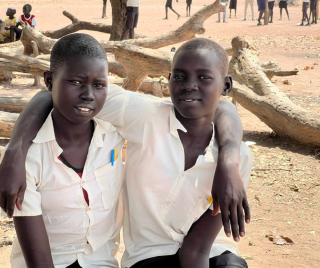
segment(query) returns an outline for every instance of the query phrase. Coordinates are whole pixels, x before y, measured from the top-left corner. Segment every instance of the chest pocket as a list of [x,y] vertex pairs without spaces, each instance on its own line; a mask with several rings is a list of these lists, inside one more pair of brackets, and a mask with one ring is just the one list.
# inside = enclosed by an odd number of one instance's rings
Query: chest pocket
[[119,160],[115,161],[113,167],[110,163],[97,169],[93,172],[98,185],[101,191],[101,196],[103,204],[105,210],[112,209],[118,199],[120,191],[122,186],[123,180],[123,163]]
[[175,181],[166,200],[166,202],[161,211],[161,217],[164,222],[171,230],[171,228],[177,233],[186,235],[194,222],[199,219],[204,212],[209,208],[210,204],[208,198],[210,195],[211,186],[208,185],[208,181],[204,181],[197,177],[189,176],[185,174],[181,174]]

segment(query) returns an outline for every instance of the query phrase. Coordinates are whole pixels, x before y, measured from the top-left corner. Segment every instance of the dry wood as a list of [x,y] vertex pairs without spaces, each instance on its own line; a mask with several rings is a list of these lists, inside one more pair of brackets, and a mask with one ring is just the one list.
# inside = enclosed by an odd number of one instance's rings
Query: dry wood
[[[38,65],[39,66],[30,65],[23,63],[19,63],[11,61],[13,60],[8,60],[0,58],[0,69],[12,72],[16,72],[29,73],[42,76],[43,74],[43,65],[42,67]],[[46,65],[49,65],[49,63],[46,63]]]
[[52,39],[44,35],[40,32],[31,27],[28,23],[24,23],[23,25],[22,23],[23,31],[20,40],[24,46],[24,55],[31,55],[33,52],[31,41],[35,41],[38,47],[40,53],[46,54],[50,54],[51,50],[53,46],[57,40],[56,39]]
[[93,23],[85,21],[82,21],[78,19],[73,15],[67,11],[63,11],[63,15],[70,19],[71,20],[71,24],[65,27],[58,30],[52,31],[43,31],[42,34],[46,36],[54,39],[58,39],[66,35],[76,32],[80,30],[84,30],[97,31],[109,34],[111,33],[111,25],[108,25],[100,23]]
[[[31,43],[33,50],[33,57],[39,56],[39,50],[37,44],[33,41],[31,41]],[[41,76],[37,75],[35,75],[34,86],[39,87],[41,85],[40,80],[41,80]]]
[[141,84],[148,74],[163,74],[163,76],[167,76],[171,69],[172,55],[171,53],[159,51],[160,50],[149,49],[135,46],[124,43],[125,44],[120,43],[115,46],[113,51],[116,59],[118,61],[123,65],[127,72],[126,80],[123,87],[128,90],[135,91],[139,88]]
[[4,112],[0,111],[0,137],[6,137],[6,138],[10,137],[15,123],[19,115],[20,114]]
[[259,49],[254,45],[250,44],[241,37],[236,37],[232,40],[233,56],[229,65],[229,72],[232,76],[234,80],[234,88],[230,94],[241,105],[254,114],[280,136],[289,137],[302,143],[320,146],[320,115],[312,111],[306,110],[296,105],[281,91],[275,86],[270,81],[260,65],[259,58]]

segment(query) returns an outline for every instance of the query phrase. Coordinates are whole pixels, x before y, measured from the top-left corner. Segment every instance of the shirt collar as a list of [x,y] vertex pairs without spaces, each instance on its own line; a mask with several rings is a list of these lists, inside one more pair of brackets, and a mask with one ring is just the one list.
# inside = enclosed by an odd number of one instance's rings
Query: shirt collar
[[[110,132],[116,131],[116,129],[111,123],[95,118],[93,118],[93,119],[95,123],[95,128],[92,139],[93,143],[95,143],[97,147],[103,147],[104,145],[103,139],[102,135],[107,133]],[[56,140],[55,136],[53,123],[52,116],[52,110],[49,115],[39,131],[37,135],[33,141],[35,143],[43,143],[51,141]]]
[[179,138],[178,131],[177,131],[178,129],[184,131],[182,132],[187,132],[187,131],[183,125],[181,123],[176,117],[174,109],[174,107],[172,107],[170,111],[170,134],[176,137],[177,138]]

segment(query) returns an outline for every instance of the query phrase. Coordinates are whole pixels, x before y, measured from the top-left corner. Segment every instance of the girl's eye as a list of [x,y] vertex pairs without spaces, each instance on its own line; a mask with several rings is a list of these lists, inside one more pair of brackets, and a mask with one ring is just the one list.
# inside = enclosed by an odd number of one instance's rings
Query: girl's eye
[[181,75],[174,75],[173,78],[179,80],[179,79],[183,79],[185,77]]
[[81,85],[83,83],[79,82],[81,81],[73,80],[68,81],[70,82],[77,85]]
[[208,76],[202,75],[198,78],[203,79],[210,79],[210,77]]
[[96,84],[94,85],[95,87],[100,89],[105,87],[105,85],[101,84]]

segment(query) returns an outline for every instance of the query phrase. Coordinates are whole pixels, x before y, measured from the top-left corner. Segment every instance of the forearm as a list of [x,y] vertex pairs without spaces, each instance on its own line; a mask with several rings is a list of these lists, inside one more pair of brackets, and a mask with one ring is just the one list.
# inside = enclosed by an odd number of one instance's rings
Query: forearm
[[219,160],[227,161],[226,163],[230,163],[238,164],[240,156],[240,147],[243,135],[243,131],[241,121],[236,108],[232,103],[226,100],[220,100],[213,120],[215,125],[216,137],[218,141],[219,153]]
[[22,217],[14,217],[14,222],[18,239],[24,256],[27,267],[38,268],[44,268],[42,267],[50,268],[54,267],[48,238],[42,216]]
[[11,152],[15,152],[20,154],[25,157],[32,142],[51,110],[53,106],[51,92],[47,91],[41,91],[35,95],[19,116],[12,133],[11,138],[6,154],[9,156]]
[[186,237],[185,237],[181,248],[179,254],[180,263],[182,268],[191,268],[195,267],[202,268],[209,268],[209,263],[210,251],[213,243],[215,239],[219,233],[222,227],[221,214],[214,216],[211,215],[212,211],[208,209],[193,225]]

